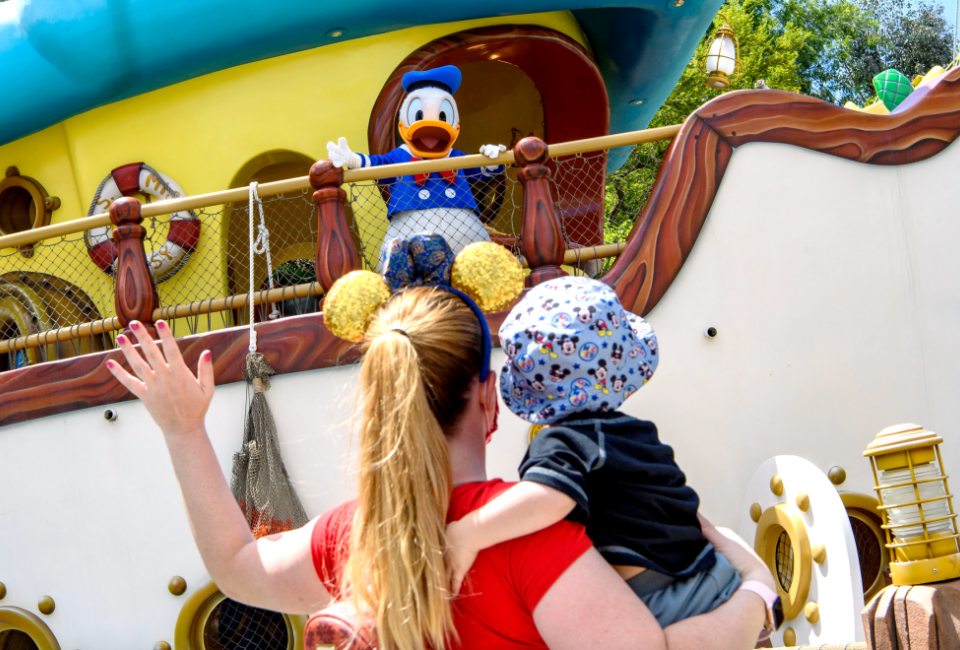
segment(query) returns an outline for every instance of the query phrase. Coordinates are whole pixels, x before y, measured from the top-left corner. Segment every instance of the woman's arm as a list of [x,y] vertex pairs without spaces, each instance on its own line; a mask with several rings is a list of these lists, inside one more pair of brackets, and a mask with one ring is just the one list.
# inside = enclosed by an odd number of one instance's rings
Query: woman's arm
[[106,365],[119,382],[139,398],[162,431],[183,497],[191,530],[204,563],[212,579],[226,596],[247,604],[290,613],[311,613],[325,606],[331,599],[312,566],[311,544],[312,522],[303,528],[254,540],[221,470],[204,426],[204,419],[215,389],[211,355],[207,350],[201,354],[196,378],[186,366],[168,324],[159,320],[156,325],[163,349],[163,354],[141,324],[135,321],[130,326],[140,345],[143,358],[124,335],[118,336],[117,341],[136,377],[111,360]]
[[464,578],[480,551],[500,543],[536,532],[548,527],[565,518],[576,505],[575,501],[560,491],[535,482],[522,481],[501,494],[479,509],[471,512],[461,519],[448,525],[446,533],[448,548],[447,554],[452,593],[459,593]]
[[[541,635],[551,650],[581,650],[587,647],[596,647],[608,650],[701,650],[705,647],[715,650],[748,650],[754,647],[766,617],[766,606],[760,597],[750,592],[739,591],[723,605],[710,613],[690,618],[662,629],[648,609],[623,580],[595,549],[591,548],[568,568],[546,593],[534,610],[534,620]],[[748,571],[758,572],[763,565],[758,559],[759,566],[748,566]]]

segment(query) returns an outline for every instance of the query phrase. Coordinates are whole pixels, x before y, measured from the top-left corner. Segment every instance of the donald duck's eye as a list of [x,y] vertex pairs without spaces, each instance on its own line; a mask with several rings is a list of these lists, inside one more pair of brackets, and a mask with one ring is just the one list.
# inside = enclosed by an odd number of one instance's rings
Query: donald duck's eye
[[439,119],[449,124],[453,125],[454,119],[454,111],[451,103],[447,100],[443,100],[440,108]]
[[408,107],[407,120],[408,126],[423,119],[423,104],[421,98],[414,98],[410,103]]

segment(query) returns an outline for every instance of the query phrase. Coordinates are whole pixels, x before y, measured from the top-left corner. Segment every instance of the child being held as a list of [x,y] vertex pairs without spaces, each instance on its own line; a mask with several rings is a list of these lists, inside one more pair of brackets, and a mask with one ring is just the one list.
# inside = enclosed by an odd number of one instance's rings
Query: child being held
[[447,527],[455,594],[478,551],[551,525],[566,517],[582,523],[598,551],[614,566],[663,626],[713,610],[732,596],[742,582],[736,571],[703,536],[697,514],[699,498],[675,462],[672,449],[659,441],[656,426],[617,411],[623,401],[647,382],[658,366],[659,354],[653,329],[641,318],[624,310],[611,287],[588,278],[564,277],[539,284],[514,307],[498,333],[508,358],[501,372],[501,391],[505,404],[517,415],[533,424],[548,425],[534,437],[519,470],[521,481],[488,504]]

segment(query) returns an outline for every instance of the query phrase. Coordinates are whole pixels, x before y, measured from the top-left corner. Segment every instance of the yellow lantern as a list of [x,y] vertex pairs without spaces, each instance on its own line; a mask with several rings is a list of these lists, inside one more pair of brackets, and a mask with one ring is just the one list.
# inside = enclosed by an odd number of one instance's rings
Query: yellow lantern
[[723,26],[715,33],[707,54],[699,60],[700,69],[706,76],[705,84],[709,87],[715,89],[725,89],[729,87],[731,78],[741,71],[741,63],[738,57],[739,44],[734,32],[723,13],[718,13],[724,20]]
[[891,554],[890,568],[893,585],[914,585],[960,578],[960,554],[956,518],[939,448],[942,438],[915,424],[900,424],[882,430],[863,454],[870,459],[887,541]]

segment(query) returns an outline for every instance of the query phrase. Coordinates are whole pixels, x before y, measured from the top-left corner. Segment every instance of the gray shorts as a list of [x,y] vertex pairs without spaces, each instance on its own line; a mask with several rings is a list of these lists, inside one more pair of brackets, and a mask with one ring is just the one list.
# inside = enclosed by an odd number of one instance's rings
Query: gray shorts
[[716,553],[716,563],[711,569],[685,578],[678,578],[648,569],[628,580],[628,584],[647,606],[663,627],[690,617],[710,612],[728,600],[738,588],[741,582],[739,575],[730,564],[720,553]]

